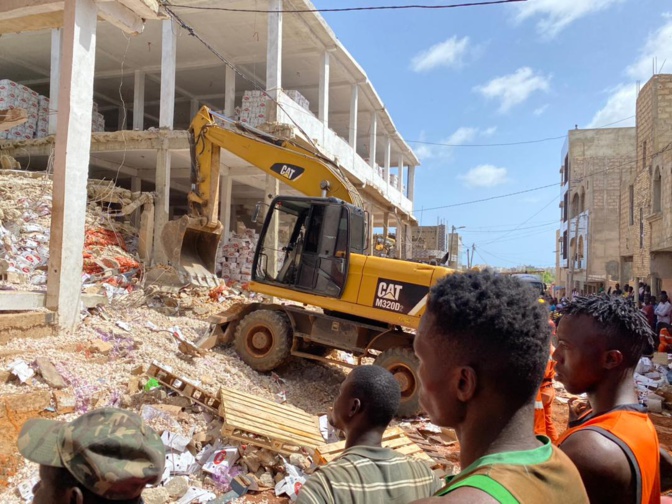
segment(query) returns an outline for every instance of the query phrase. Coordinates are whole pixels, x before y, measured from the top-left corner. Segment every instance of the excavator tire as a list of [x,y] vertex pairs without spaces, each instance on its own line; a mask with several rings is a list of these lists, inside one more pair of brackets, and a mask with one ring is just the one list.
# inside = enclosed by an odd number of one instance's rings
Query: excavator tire
[[292,341],[289,322],[286,316],[281,312],[269,310],[256,310],[247,315],[239,322],[235,333],[234,342],[236,351],[243,361],[255,370],[263,372],[270,371],[281,365],[290,356]]
[[409,417],[414,416],[421,412],[421,408],[419,402],[419,380],[417,374],[419,362],[411,347],[393,347],[383,352],[375,359],[374,364],[383,367],[392,373],[400,385],[401,391],[401,402],[397,416],[402,417]]

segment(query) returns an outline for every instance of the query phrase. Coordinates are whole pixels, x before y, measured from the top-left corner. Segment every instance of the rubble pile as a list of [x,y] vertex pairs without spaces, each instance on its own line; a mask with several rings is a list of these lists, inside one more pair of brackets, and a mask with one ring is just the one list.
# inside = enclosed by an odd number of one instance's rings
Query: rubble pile
[[[16,285],[45,286],[47,279],[46,269],[49,257],[49,244],[52,206],[52,181],[47,175],[31,172],[0,171],[0,258],[0,280],[4,279],[9,286]],[[90,181],[88,190],[89,202],[86,218],[86,230],[84,251],[83,288],[88,292],[94,290],[111,298],[134,289],[141,275],[141,266],[137,257],[137,230],[128,224],[117,220],[111,205],[122,206],[131,202],[133,198],[129,191],[119,188],[108,182]]]

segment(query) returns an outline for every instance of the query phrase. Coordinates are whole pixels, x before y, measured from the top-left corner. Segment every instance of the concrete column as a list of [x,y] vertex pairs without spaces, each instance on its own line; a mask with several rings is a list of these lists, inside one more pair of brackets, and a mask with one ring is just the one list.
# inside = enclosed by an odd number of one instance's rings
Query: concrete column
[[[141,185],[142,179],[138,176],[131,176],[131,193],[137,193],[141,192]],[[140,224],[140,218],[142,210],[137,208],[132,214],[131,218],[131,222],[134,227],[138,228]]]
[[63,29],[53,29],[51,33],[51,57],[50,80],[50,93],[48,133],[51,135],[56,133],[57,122],[58,99],[60,83],[60,65],[62,45]]
[[236,89],[235,82],[236,74],[233,68],[227,65],[226,67],[225,82],[225,103],[224,114],[228,117],[233,117],[235,112],[235,97]]
[[390,183],[390,176],[391,154],[391,140],[388,134],[385,138],[384,163],[384,175],[383,177],[385,181],[386,187],[386,191]]
[[373,254],[375,245],[374,240],[374,233],[375,221],[374,214],[375,208],[373,204],[367,204],[367,210],[369,214],[369,220],[368,237],[369,247],[368,254],[371,255]]
[[395,214],[396,225],[395,234],[395,258],[403,258],[403,250],[402,246],[405,241],[405,237],[403,231],[404,227],[401,218]]
[[231,220],[232,198],[232,184],[233,180],[230,175],[220,175],[220,201],[219,199],[220,208],[219,219],[223,226],[223,230],[222,237],[223,243],[227,243],[230,236]]
[[398,183],[397,188],[402,196],[403,196],[404,164],[404,159],[403,154],[399,153],[398,164]]
[[330,70],[330,56],[329,52],[325,51],[322,56],[322,64],[320,69],[319,88],[319,109],[318,118],[323,122],[325,129],[328,127],[329,105],[329,92]]
[[[271,250],[268,251],[268,262],[267,271],[275,277],[278,271],[278,242],[279,222],[276,220],[268,229],[265,243],[272,243]],[[265,196],[266,212],[271,211],[271,202],[279,194],[279,180],[269,175],[266,175],[265,190]]]
[[350,114],[349,135],[349,144],[356,152],[357,146],[358,115],[358,84],[353,84],[351,92]]
[[190,118],[192,119],[195,117],[199,110],[199,101],[196,99],[191,99],[190,104]]
[[[160,112],[159,121],[159,128],[173,129],[174,123],[175,87],[176,59],[176,30],[171,19],[162,21],[162,47],[161,70]],[[157,209],[157,214],[162,213]]]
[[277,99],[278,93],[282,86],[282,26],[283,22],[282,5],[282,0],[270,0],[269,4],[267,44],[266,89],[272,98]]
[[153,264],[164,263],[168,260],[161,241],[162,231],[166,223],[170,220],[169,209],[170,185],[171,153],[168,149],[168,143],[165,139],[162,146],[157,152],[157,162],[155,176],[155,190],[156,194],[154,218],[154,235]]
[[414,187],[415,169],[416,167],[412,165],[409,165],[408,170],[407,195],[408,199],[412,202],[414,201]]
[[377,114],[374,110],[371,114],[370,143],[369,147],[370,165],[373,168],[375,168],[376,164],[377,123]]
[[134,76],[134,91],[133,114],[133,130],[141,131],[144,130],[144,113],[145,91],[145,73],[141,70],[136,70]]
[[53,199],[46,307],[58,312],[58,324],[63,328],[73,329],[79,320],[85,220],[87,197],[86,189],[88,176],[91,137],[97,18],[98,7],[93,0],[74,0],[64,3],[63,30],[60,65],[61,84],[58,93],[58,124],[56,132],[54,158]]

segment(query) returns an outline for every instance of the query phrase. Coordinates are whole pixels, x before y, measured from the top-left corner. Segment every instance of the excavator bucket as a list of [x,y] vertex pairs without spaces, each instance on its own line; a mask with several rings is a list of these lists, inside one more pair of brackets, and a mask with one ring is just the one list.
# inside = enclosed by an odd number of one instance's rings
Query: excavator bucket
[[217,250],[223,227],[219,221],[215,227],[203,226],[200,219],[187,216],[183,216],[179,219],[168,222],[162,230],[161,239],[164,250],[167,256],[168,263],[176,268],[180,275],[184,275],[184,282],[199,286],[215,287],[220,284],[215,272]]

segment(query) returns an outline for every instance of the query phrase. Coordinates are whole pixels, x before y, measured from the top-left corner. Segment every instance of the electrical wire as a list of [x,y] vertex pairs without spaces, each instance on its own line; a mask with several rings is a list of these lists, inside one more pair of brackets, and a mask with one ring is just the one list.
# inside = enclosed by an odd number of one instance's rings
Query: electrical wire
[[428,208],[423,208],[422,211],[438,210],[439,209],[449,208],[467,205],[498,199],[504,198],[512,196],[531,192],[547,188],[560,186],[558,183],[555,183],[546,185],[528,189],[496,196],[475,200],[452,204],[443,206]]
[[221,11],[235,13],[312,13],[330,12],[331,13],[367,11],[396,10],[441,10],[457,8],[485,6],[503,4],[526,2],[528,0],[487,0],[480,2],[469,2],[454,4],[431,5],[425,4],[414,4],[394,6],[395,5],[330,8],[298,9],[267,10],[269,9],[246,9],[222,7],[215,7],[184,5],[164,2],[164,5],[169,5],[176,8],[180,8],[210,11]]

